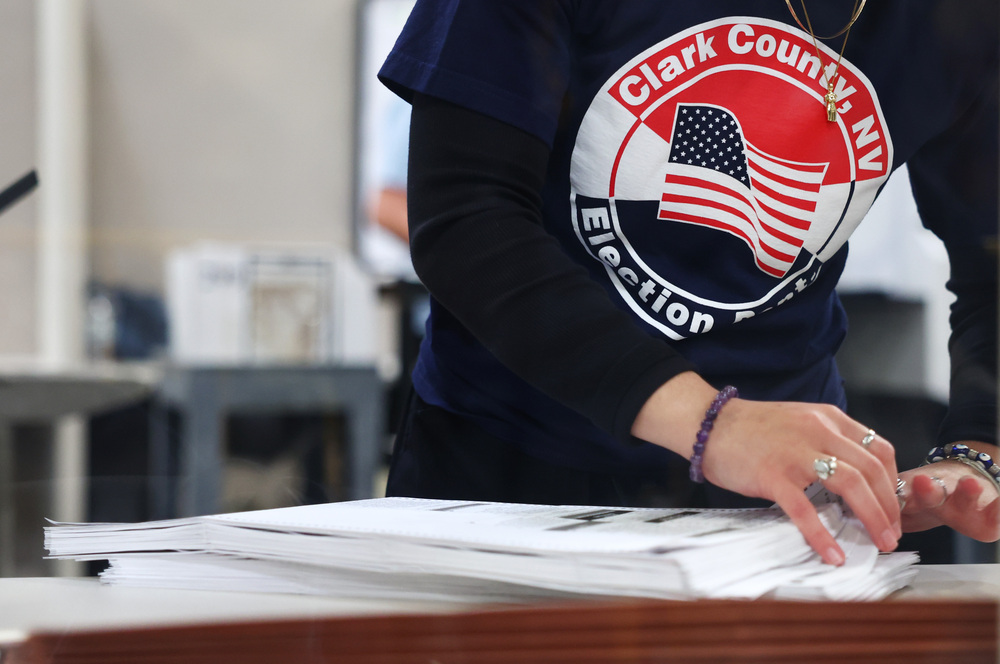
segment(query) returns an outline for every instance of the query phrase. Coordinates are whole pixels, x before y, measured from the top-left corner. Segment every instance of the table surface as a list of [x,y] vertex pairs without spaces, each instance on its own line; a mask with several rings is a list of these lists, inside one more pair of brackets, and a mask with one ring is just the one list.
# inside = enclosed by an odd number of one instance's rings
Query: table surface
[[[110,629],[284,619],[305,619],[410,614],[445,614],[482,609],[481,605],[443,602],[377,600],[295,595],[135,588],[103,585],[94,578],[0,578],[0,642],[16,642],[37,631],[71,632],[92,629]],[[1000,565],[921,565],[912,585],[893,596],[893,601],[936,599],[983,599],[1000,601]]]
[[44,578],[0,578],[0,644],[19,641],[35,631],[76,631],[98,629],[185,625],[259,620],[352,617],[399,614],[426,614],[451,613],[480,607],[476,605],[446,602],[381,600],[269,593],[249,593],[124,587],[101,584],[96,578],[69,578],[48,577]]
[[0,361],[0,418],[16,421],[47,421],[72,413],[90,413],[107,410],[137,402],[151,394],[160,378],[159,366],[149,363],[123,363],[101,362],[60,365],[50,365],[42,362],[5,358]]

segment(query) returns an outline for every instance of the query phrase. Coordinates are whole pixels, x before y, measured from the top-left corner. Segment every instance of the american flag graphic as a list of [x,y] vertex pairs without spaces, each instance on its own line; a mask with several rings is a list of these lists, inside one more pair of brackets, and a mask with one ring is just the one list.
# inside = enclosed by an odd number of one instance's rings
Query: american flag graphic
[[746,141],[735,116],[728,110],[710,105],[678,104],[675,117],[664,189],[658,215],[662,219],[711,227],[730,233],[746,242],[752,250],[757,266],[767,274],[782,278],[793,265],[812,222],[820,190],[828,164],[794,162],[767,154]]

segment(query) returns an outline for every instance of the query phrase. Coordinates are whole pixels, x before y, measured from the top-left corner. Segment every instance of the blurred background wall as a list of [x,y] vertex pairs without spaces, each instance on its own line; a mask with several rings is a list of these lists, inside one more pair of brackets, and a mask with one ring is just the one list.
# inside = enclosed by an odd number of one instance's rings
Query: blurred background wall
[[[88,131],[87,276],[103,283],[162,293],[164,256],[170,249],[200,240],[350,244],[352,204],[352,118],[355,57],[355,4],[354,0],[89,0],[83,3],[87,59]],[[4,0],[0,5],[0,179],[3,186],[37,165],[37,0]],[[0,216],[0,354],[23,355],[37,351],[35,296],[37,287],[36,238],[37,197],[31,197]]]
[[[33,0],[5,0],[0,5],[0,122],[0,187],[5,186],[35,166],[36,135],[35,4]],[[0,341],[0,354],[24,354],[33,352],[35,345],[35,315],[33,294],[35,287],[35,236],[36,198],[32,196],[4,213],[0,220]]]

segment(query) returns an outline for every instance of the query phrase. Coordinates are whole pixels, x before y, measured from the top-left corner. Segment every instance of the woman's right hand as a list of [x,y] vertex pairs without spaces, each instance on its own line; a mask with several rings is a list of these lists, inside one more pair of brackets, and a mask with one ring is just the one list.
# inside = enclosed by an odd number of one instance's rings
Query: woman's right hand
[[[813,463],[818,459],[837,458],[836,470],[822,483],[832,492],[841,496],[869,533],[876,546],[883,551],[895,550],[901,535],[900,512],[895,492],[897,473],[893,446],[877,434],[867,448],[861,444],[869,429],[832,405],[791,402],[766,402],[732,399],[723,407],[713,427],[703,455],[703,472],[708,482],[747,496],[770,499],[783,509],[813,549],[829,564],[842,565],[846,556],[832,535],[824,526],[803,490],[818,479]],[[717,390],[690,371],[671,379],[654,393],[641,410],[632,427],[632,434],[689,457],[704,414]]]

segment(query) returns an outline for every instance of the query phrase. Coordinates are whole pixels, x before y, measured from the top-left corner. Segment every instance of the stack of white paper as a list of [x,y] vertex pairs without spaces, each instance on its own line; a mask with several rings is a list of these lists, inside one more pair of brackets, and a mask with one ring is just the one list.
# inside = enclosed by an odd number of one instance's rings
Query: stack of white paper
[[878,599],[906,585],[915,573],[916,554],[880,554],[855,519],[845,516],[838,504],[819,505],[820,517],[847,553],[847,563],[839,568],[823,565],[780,509],[710,510],[559,506],[388,498],[131,524],[55,524],[45,530],[45,545],[52,557],[111,561],[101,580],[109,583],[140,586],[328,594],[344,596],[447,599],[477,602],[527,600],[538,597],[594,595],[685,599],[704,598]]

